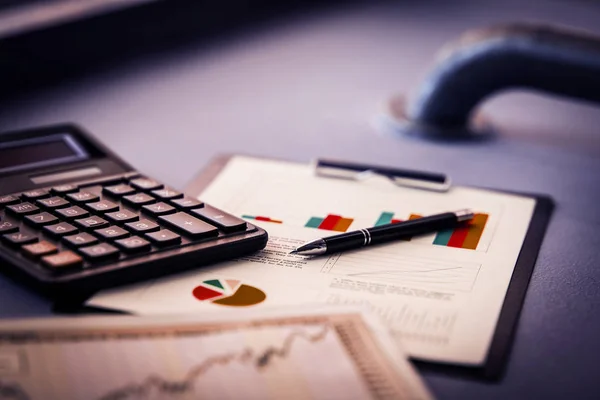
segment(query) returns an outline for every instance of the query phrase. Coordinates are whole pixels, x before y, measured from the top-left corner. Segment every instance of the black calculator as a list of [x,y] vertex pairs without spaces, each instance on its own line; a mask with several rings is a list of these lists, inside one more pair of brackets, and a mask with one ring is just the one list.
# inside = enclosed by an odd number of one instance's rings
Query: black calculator
[[235,258],[264,248],[268,236],[264,230],[138,172],[91,136],[74,125],[61,125],[0,135],[0,270],[25,282],[49,296],[88,293],[101,289],[161,276],[223,260]]

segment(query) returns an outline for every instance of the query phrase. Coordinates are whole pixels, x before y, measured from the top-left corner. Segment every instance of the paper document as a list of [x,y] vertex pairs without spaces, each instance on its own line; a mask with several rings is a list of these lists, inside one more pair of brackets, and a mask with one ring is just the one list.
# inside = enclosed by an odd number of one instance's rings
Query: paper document
[[[484,362],[515,264],[534,210],[535,199],[477,189],[454,187],[447,194],[396,186],[386,179],[375,177],[363,182],[358,182],[316,177],[308,165],[241,157],[234,157],[200,197],[204,200],[262,227],[269,232],[269,241],[265,250],[237,260],[151,282],[104,292],[91,299],[88,304],[143,314],[213,310],[222,312],[242,306],[259,308],[274,305],[317,303],[366,305],[374,310],[388,322],[411,356],[428,360],[476,365]],[[312,258],[287,253],[305,241],[346,231],[469,207],[477,213],[471,226],[323,257]]]
[[239,312],[208,316],[152,317],[118,317],[24,320],[0,324],[0,398],[25,400],[46,399],[76,400],[199,399],[426,399],[432,398],[404,354],[378,319],[357,309],[333,307],[329,306],[318,309],[295,308],[280,310]]

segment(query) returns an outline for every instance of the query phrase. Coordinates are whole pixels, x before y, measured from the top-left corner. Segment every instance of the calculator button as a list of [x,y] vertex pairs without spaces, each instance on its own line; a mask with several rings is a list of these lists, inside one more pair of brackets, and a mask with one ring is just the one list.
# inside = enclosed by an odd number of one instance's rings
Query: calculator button
[[11,222],[7,221],[1,221],[0,224],[0,234],[5,234],[15,232],[19,231],[19,227],[15,224]]
[[20,199],[19,198],[15,196],[8,195],[6,196],[1,196],[0,199],[0,208],[9,205],[20,203]]
[[19,246],[23,245],[37,242],[39,240],[37,236],[30,234],[22,232],[18,232],[14,233],[8,234],[2,236],[2,240],[6,242],[8,245],[15,246]]
[[78,255],[71,251],[63,251],[56,254],[43,256],[41,260],[44,265],[49,268],[58,270],[62,269],[78,267],[82,265],[83,259]]
[[36,259],[43,256],[55,253],[58,251],[57,247],[53,244],[44,240],[37,243],[29,244],[22,246],[21,250],[25,256]]
[[53,187],[50,191],[58,195],[63,195],[68,193],[72,193],[78,191],[78,186],[69,184],[64,184],[66,185],[61,185]]
[[120,227],[114,226],[108,226],[110,227],[95,230],[94,233],[104,239],[113,240],[125,238],[129,236],[129,232]]
[[35,202],[41,206],[48,209],[56,209],[66,207],[72,204],[60,197],[54,196],[56,197],[52,197],[44,199],[39,199]]
[[150,242],[142,238],[135,236],[133,236],[128,238],[116,240],[115,243],[122,251],[129,253],[139,252],[146,251],[150,249]]
[[130,181],[130,185],[135,188],[141,190],[155,190],[162,189],[163,185],[160,183],[152,179],[144,178],[139,178]]
[[47,212],[42,212],[42,213],[26,216],[24,220],[26,223],[35,227],[39,227],[52,224],[59,222],[57,217]]
[[91,261],[99,261],[107,259],[115,259],[119,257],[119,253],[118,249],[111,245],[107,243],[101,243],[96,245],[80,248],[77,250],[84,255],[83,256]]
[[153,190],[151,193],[158,198],[165,200],[175,199],[183,197],[183,193],[174,190],[170,188],[163,188],[165,189]]
[[12,205],[7,206],[7,211],[8,211],[16,215],[25,215],[34,214],[38,212],[39,212],[39,208],[32,204],[27,202],[23,203]]
[[193,210],[190,212],[209,222],[215,225],[225,232],[232,232],[244,230],[246,229],[247,225],[245,221],[239,218],[232,216],[221,211],[213,207],[207,205],[207,206],[201,209]]
[[75,193],[71,193],[67,195],[67,198],[73,201],[74,202],[82,204],[85,203],[96,202],[100,200],[99,196],[93,193],[86,191],[82,191]]
[[103,188],[103,192],[111,196],[115,197],[119,197],[135,193],[135,188],[134,190],[131,186],[124,184],[119,184],[117,185],[105,187]]
[[164,223],[177,230],[195,238],[211,236],[218,236],[218,231],[216,227],[211,225],[188,214],[179,211],[178,213],[159,217],[159,221]]
[[132,206],[136,207],[140,207],[144,205],[153,204],[151,203],[157,202],[155,198],[145,193],[139,193],[131,195],[123,196],[122,201]]
[[62,240],[67,244],[74,247],[78,247],[92,245],[98,243],[98,239],[94,236],[88,233],[82,232],[84,233],[79,233],[74,235],[68,236],[63,237]]
[[180,243],[181,241],[181,237],[173,232],[167,229],[163,229],[156,232],[147,233],[146,236],[148,238],[157,246],[161,247],[163,246],[167,246]]
[[87,207],[91,210],[97,212],[101,212],[105,213],[117,211],[119,210],[119,206],[116,204],[107,200],[103,200],[98,202],[86,204]]
[[107,218],[114,222],[120,223],[124,223],[136,221],[140,218],[139,217],[138,215],[128,210],[121,210],[121,211],[109,213],[105,215]]
[[157,231],[161,228],[156,224],[146,219],[141,219],[141,220],[134,222],[127,223],[126,226],[129,229],[137,233],[143,233]]
[[46,226],[43,228],[44,232],[54,237],[60,237],[73,234],[78,232],[77,228],[70,224],[65,222],[61,222],[61,223],[53,225]]
[[43,198],[48,197],[50,196],[49,192],[45,190],[31,190],[33,191],[29,191],[22,193],[21,197],[25,200],[29,200],[31,201]]
[[161,202],[158,203],[149,205],[147,205],[142,207],[142,211],[146,213],[150,214],[154,216],[158,216],[173,213],[177,210],[175,208],[165,203]]
[[184,198],[171,200],[171,203],[175,205],[178,208],[184,210],[189,210],[191,209],[203,207],[204,205],[203,203],[193,198],[186,196]]
[[75,220],[75,224],[84,229],[97,229],[109,225],[108,221],[96,216],[93,216],[89,217]]
[[55,210],[57,211],[55,212],[68,219],[70,219],[83,218],[89,216],[89,212],[78,206],[74,206],[66,208]]

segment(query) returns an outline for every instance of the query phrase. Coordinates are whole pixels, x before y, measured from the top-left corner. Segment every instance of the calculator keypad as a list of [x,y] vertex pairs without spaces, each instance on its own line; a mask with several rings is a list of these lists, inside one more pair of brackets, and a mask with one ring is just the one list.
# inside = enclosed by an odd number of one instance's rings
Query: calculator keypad
[[86,182],[78,185],[68,184],[14,194],[0,196],[0,250],[17,252],[44,270],[62,274],[75,273],[83,268],[95,268],[118,261],[164,251],[177,246],[184,246],[241,233],[250,228],[243,220],[222,212],[150,178],[140,176],[136,174],[127,174],[102,181]]

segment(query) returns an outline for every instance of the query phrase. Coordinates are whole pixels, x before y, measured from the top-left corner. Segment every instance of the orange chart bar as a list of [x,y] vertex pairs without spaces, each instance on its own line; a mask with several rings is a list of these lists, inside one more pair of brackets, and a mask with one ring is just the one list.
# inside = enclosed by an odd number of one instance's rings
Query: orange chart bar
[[461,247],[464,249],[468,249],[475,250],[480,240],[487,222],[488,218],[488,214],[475,214],[474,218],[469,225],[468,232],[464,241]]

